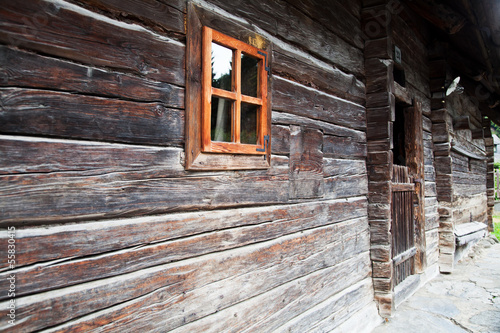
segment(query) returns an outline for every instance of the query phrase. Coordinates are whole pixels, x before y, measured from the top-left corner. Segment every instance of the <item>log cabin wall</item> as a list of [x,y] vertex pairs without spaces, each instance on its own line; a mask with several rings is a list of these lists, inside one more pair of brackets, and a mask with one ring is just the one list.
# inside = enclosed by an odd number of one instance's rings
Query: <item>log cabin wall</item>
[[[446,96],[445,90],[457,75],[448,64],[447,51],[442,45],[438,45],[433,51],[431,57],[431,89],[433,93],[432,106],[433,110],[431,115],[435,149],[436,181],[439,206],[439,267],[441,272],[449,273],[453,271],[456,260],[456,247],[455,228],[461,224],[478,221],[490,225],[493,204],[491,188],[493,184],[492,165],[492,151],[491,132],[489,128],[489,122],[483,116],[479,107],[478,99],[472,94],[468,87],[462,95],[456,92]],[[464,78],[460,81],[467,87],[470,83]],[[477,82],[472,91],[476,90]]]
[[393,11],[387,7],[387,1],[378,1],[374,3],[365,0],[362,15],[363,31],[366,35],[365,40],[366,99],[367,141],[368,159],[367,157],[368,183],[368,214],[370,225],[371,257],[373,264],[373,279],[375,298],[378,303],[379,312],[383,317],[391,316],[394,308],[393,292],[393,275],[390,228],[391,224],[391,198],[392,194],[391,181],[392,164],[393,156],[391,149],[392,123],[394,119],[395,106],[392,52],[392,31],[391,27]]
[[[423,209],[423,222],[416,221],[417,244],[420,243],[420,257],[417,257],[417,272],[422,273],[426,272],[431,276],[436,273],[438,254],[438,233],[439,221],[437,195],[435,189],[435,171],[433,155],[431,108],[430,82],[429,78],[430,74],[429,60],[427,46],[431,37],[429,27],[423,19],[405,6],[394,19],[393,27],[394,43],[401,51],[402,63],[401,68],[404,72],[405,87],[397,89],[399,103],[408,103],[408,99],[413,100],[413,104],[419,105],[421,116],[419,125],[422,129],[422,141],[416,143],[416,147],[409,147],[415,150],[422,143],[423,151],[423,161],[419,161],[423,183],[423,187],[419,204]],[[412,161],[407,162],[411,168]],[[405,119],[405,122],[413,120]]]
[[487,161],[484,136],[476,137],[472,133],[481,133],[483,126],[483,116],[478,108],[467,94],[452,94],[447,99],[447,109],[453,120],[451,162],[452,160],[453,194],[454,205],[452,213],[453,222],[457,225],[474,221],[487,222],[487,197],[486,193]]
[[[410,150],[418,150],[420,145],[423,147],[423,159],[416,159],[407,153],[407,164],[412,172],[415,179],[416,193],[416,210],[422,210],[421,216],[415,219],[415,240],[417,248],[417,254],[415,261],[417,275],[414,280],[413,285],[408,286],[409,290],[413,290],[438,273],[438,234],[439,220],[437,194],[435,188],[435,169],[433,155],[433,143],[431,115],[430,70],[428,51],[428,44],[432,37],[430,27],[427,23],[410,8],[402,6],[393,20],[393,44],[400,49],[402,64],[397,67],[404,72],[404,88],[396,82],[396,103],[404,106],[410,103],[418,110],[419,117],[409,117],[405,113],[405,122],[417,122],[422,132],[422,138],[412,138],[416,146],[409,146]],[[407,295],[409,291],[401,290],[399,295],[395,294],[396,303],[400,303]],[[413,130],[411,126],[405,125],[405,131]],[[405,133],[406,136],[412,133]]]
[[[13,269],[2,259],[0,278],[0,329],[6,332],[100,330],[202,332],[243,331],[327,331],[335,328],[360,332],[379,320],[373,294],[368,211],[377,208],[368,202],[367,151],[363,47],[360,1],[197,1],[193,4],[180,0],[117,1],[105,0],[28,0],[5,2],[0,9],[0,155],[0,216],[2,228],[15,228],[16,263]],[[186,171],[184,165],[186,78],[186,14],[192,4],[230,21],[252,28],[273,43],[272,66],[272,165],[268,170],[201,172]],[[16,321],[8,323],[8,279],[12,273],[16,278]],[[6,257],[8,234],[1,232],[1,253]]]
[[[367,36],[365,47],[365,60],[367,87],[367,124],[369,187],[369,211],[375,294],[382,317],[393,315],[396,306],[422,283],[437,274],[438,246],[438,204],[436,191],[431,114],[429,68],[427,45],[429,37],[428,26],[404,3],[397,1],[365,1],[363,12],[363,27]],[[415,260],[416,276],[409,280],[405,285],[395,289],[390,247],[391,243],[391,183],[393,164],[404,163],[410,168],[412,178],[416,179],[415,224],[417,254]],[[413,143],[407,149],[406,157],[401,161],[394,157],[394,138],[396,130],[396,112],[405,113],[405,130]],[[401,64],[395,58],[396,46],[401,52]]]

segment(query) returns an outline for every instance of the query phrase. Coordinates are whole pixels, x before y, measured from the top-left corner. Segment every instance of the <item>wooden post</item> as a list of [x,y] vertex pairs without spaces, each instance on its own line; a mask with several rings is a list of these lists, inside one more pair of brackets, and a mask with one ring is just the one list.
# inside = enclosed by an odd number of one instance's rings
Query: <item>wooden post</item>
[[415,180],[415,206],[414,210],[415,224],[415,244],[417,251],[415,258],[415,267],[417,273],[423,272],[426,267],[426,251],[425,228],[425,211],[424,207],[425,199],[424,180],[425,176],[424,172],[423,127],[421,107],[420,102],[416,102],[414,107],[405,108],[405,131],[406,139],[405,145],[407,166],[409,167],[411,175]]
[[395,105],[393,73],[393,63],[387,59],[392,59],[392,36],[391,13],[387,1],[365,1],[362,15],[363,29],[367,37],[365,44],[366,92],[366,106],[368,157],[367,163],[369,183],[369,205],[368,209],[371,238],[371,253],[375,298],[378,303],[380,316],[390,317],[394,310],[394,297],[393,293],[394,279],[391,244],[391,215],[392,175],[393,157],[391,149],[392,143],[392,132],[395,110]]

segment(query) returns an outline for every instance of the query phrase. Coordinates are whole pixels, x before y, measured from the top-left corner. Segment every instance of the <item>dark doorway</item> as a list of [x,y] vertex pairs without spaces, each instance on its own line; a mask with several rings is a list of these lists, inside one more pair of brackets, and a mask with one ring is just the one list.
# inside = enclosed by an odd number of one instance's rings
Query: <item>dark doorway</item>
[[403,166],[407,166],[406,159],[406,151],[405,144],[406,140],[405,129],[405,124],[404,107],[400,105],[396,105],[395,114],[395,120],[393,124],[393,164]]

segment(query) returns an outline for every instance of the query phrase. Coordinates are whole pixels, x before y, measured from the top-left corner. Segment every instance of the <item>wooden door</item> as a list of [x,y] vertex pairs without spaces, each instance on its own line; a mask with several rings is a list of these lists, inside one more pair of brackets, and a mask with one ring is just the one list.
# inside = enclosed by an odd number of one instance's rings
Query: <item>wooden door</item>
[[394,287],[409,276],[415,274],[415,255],[417,251],[415,244],[415,229],[414,208],[415,186],[409,172],[409,168],[405,166],[393,165],[392,192],[392,201],[391,205],[392,215],[392,223],[391,227],[392,239],[392,247],[394,271]]

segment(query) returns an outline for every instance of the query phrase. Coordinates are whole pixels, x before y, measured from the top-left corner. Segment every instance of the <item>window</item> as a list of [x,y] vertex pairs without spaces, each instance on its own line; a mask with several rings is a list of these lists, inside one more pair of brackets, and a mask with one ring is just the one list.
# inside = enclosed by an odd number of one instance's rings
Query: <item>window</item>
[[252,26],[238,24],[190,2],[187,14],[186,73],[186,116],[185,167],[189,170],[248,170],[269,168],[270,163],[271,93],[270,95],[271,79],[269,72],[270,64],[271,44],[266,38],[254,31]]
[[203,27],[203,44],[202,65],[203,75],[202,88],[203,92],[202,103],[202,148],[203,152],[265,155],[268,148],[269,139],[267,125],[267,90],[266,53],[250,45],[225,35],[208,27]]

